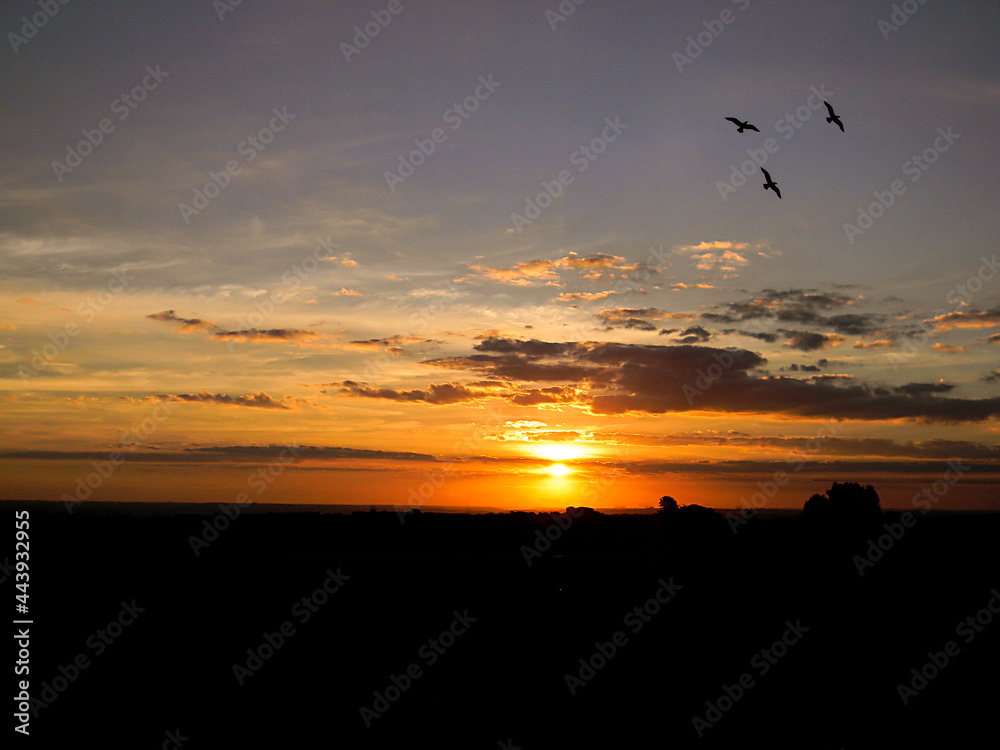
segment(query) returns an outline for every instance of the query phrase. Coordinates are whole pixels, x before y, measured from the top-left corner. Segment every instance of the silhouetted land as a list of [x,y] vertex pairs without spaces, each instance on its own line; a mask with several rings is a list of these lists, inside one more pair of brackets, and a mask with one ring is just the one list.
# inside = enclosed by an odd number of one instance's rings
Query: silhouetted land
[[[455,514],[370,512],[341,515],[303,512],[243,513],[195,556],[190,541],[212,517],[129,506],[114,512],[81,506],[68,515],[61,504],[0,503],[9,535],[0,552],[13,561],[13,510],[31,508],[32,697],[80,653],[91,661],[32,721],[30,746],[53,747],[84,737],[101,738],[101,747],[158,748],[179,728],[186,748],[255,747],[440,747],[496,749],[499,739],[521,748],[721,747],[829,748],[970,746],[977,729],[995,737],[1000,614],[966,641],[955,629],[987,605],[1000,583],[1000,515],[929,513],[903,528],[899,512],[835,517],[814,503],[815,512],[753,519],[734,532],[724,515],[695,507],[657,515],[562,514],[563,531],[548,513]],[[897,689],[951,640],[961,650],[904,706]],[[413,663],[421,673],[367,729],[360,713]],[[754,681],[700,739],[692,723],[746,674]],[[295,632],[240,685],[234,672],[286,621]],[[628,640],[572,694],[566,680],[619,632]],[[143,611],[98,653],[97,634],[133,599]],[[340,588],[304,620],[302,600],[328,580],[329,572],[341,574]],[[857,566],[872,541],[888,533],[886,523],[901,536],[861,576]],[[786,634],[789,623],[809,629],[763,672],[763,652]],[[427,646],[465,612],[476,620],[439,653]],[[660,590],[669,600],[654,615],[634,613]],[[527,565],[525,557],[547,527],[554,541]],[[15,601],[12,575],[0,585],[5,602]],[[681,587],[665,595],[663,582]]]

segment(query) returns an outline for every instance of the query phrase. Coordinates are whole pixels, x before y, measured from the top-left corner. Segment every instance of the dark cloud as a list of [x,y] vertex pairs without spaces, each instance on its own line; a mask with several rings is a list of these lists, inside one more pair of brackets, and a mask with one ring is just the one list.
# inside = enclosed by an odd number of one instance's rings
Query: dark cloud
[[842,337],[836,334],[822,334],[813,332],[793,330],[782,330],[780,331],[789,337],[785,345],[798,350],[807,352],[825,349],[836,345],[842,341]]
[[187,319],[177,316],[174,310],[168,310],[157,313],[148,315],[146,317],[154,320],[166,322],[181,323],[180,330],[185,332],[200,329],[214,330],[218,327],[212,322],[196,318]]
[[898,442],[887,438],[844,438],[825,435],[814,437],[750,436],[741,433],[725,434],[720,433],[708,434],[700,433],[657,435],[610,432],[597,432],[590,435],[593,440],[611,442],[624,445],[645,445],[679,447],[686,446],[747,447],[773,449],[796,458],[827,456],[855,456],[896,458],[992,460],[1000,459],[1000,445],[990,445],[971,441],[934,439],[923,441]]
[[711,333],[701,326],[691,326],[681,332],[679,338],[674,340],[679,343],[684,344],[699,344],[708,341],[711,337]]
[[[743,331],[743,330],[736,331],[739,335],[763,341],[769,343],[773,343],[777,341],[779,337],[776,333]],[[735,329],[729,329],[726,333],[730,333]]]
[[[813,290],[789,290],[781,291],[766,289],[748,300],[727,303],[723,306],[724,312],[707,312],[701,314],[702,319],[712,322],[729,324],[741,321],[756,320],[761,321],[772,319],[780,323],[788,323],[815,328],[828,328],[840,334],[860,336],[875,332],[885,321],[885,315],[865,313],[844,313],[828,316],[821,313],[853,304],[853,299],[845,295],[818,293]],[[741,334],[769,341],[767,333],[739,331]]]
[[313,339],[323,335],[315,331],[298,329],[244,329],[229,331],[219,331],[213,334],[212,338],[219,340],[231,340],[255,342],[260,341],[301,341]]
[[203,403],[269,409],[278,409],[287,410],[292,408],[281,401],[277,401],[263,391],[247,395],[235,396],[212,393],[208,391],[204,391],[198,394],[185,393],[179,394],[158,394],[157,399],[172,402]]
[[479,390],[474,390],[458,384],[430,384],[426,390],[416,389],[403,391],[385,388],[376,388],[352,381],[345,381],[330,385],[339,385],[341,389],[340,394],[361,398],[382,399],[401,402],[421,402],[438,405],[465,403],[484,399],[492,394]]
[[527,390],[510,395],[507,400],[514,405],[523,406],[533,406],[542,404],[571,403],[579,401],[579,396],[576,390],[570,387],[547,387],[549,388]]
[[604,326],[604,330],[618,329],[632,329],[646,331],[656,330],[658,326],[653,321],[662,321],[670,319],[693,319],[695,315],[686,313],[670,313],[654,308],[622,308],[608,309],[595,314]]
[[181,324],[179,331],[188,332],[199,330],[209,333],[214,340],[225,341],[261,342],[276,341],[284,341],[301,342],[320,337],[324,334],[315,331],[289,328],[261,329],[252,328],[236,330],[225,330],[212,322],[195,318],[183,318],[176,315],[174,310],[168,310],[145,316],[154,320]]
[[500,354],[516,354],[531,358],[558,356],[564,354],[567,349],[567,344],[544,342],[534,339],[527,341],[495,337],[486,337],[473,347],[476,351],[488,352]]
[[947,393],[954,389],[955,385],[948,383],[941,382],[929,383],[920,383],[914,382],[893,388],[893,392],[909,395],[921,395],[937,393]]
[[[509,392],[497,394],[495,390],[472,395],[456,389],[460,401],[497,396],[515,403],[569,403],[589,408],[592,414],[617,415],[632,413],[660,414],[696,410],[729,413],[772,414],[811,419],[825,418],[867,420],[906,419],[929,422],[980,422],[1000,414],[1000,398],[966,399],[947,397],[950,384],[932,383],[888,387],[847,380],[843,377],[807,379],[769,376],[759,370],[768,361],[752,351],[689,345],[672,346],[590,342],[559,343],[505,340],[501,348],[514,353],[497,356],[481,354],[424,361],[426,365],[455,370],[466,370],[508,381]],[[424,401],[432,396],[428,391],[396,391],[358,386],[352,394],[397,400]],[[559,387],[517,391],[517,382],[562,381]],[[524,351],[563,352],[543,362],[540,355],[525,356]]]

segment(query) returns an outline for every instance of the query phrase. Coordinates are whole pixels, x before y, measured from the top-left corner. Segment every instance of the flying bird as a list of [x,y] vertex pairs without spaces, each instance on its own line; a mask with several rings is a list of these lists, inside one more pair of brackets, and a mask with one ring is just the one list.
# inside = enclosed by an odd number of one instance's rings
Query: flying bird
[[842,132],[844,132],[844,126],[838,115],[837,116],[832,107],[828,102],[824,101],[829,113],[829,117],[826,118],[826,122],[830,123],[834,123],[839,126]]
[[762,185],[765,190],[769,188],[774,190],[780,200],[781,195],[776,183],[774,183],[770,175],[766,169],[761,168],[766,180],[766,182]]
[[726,117],[725,119],[737,125],[738,129],[737,133],[742,133],[746,129],[752,130],[756,132],[760,132],[758,128],[748,122],[742,122],[738,119],[733,117]]

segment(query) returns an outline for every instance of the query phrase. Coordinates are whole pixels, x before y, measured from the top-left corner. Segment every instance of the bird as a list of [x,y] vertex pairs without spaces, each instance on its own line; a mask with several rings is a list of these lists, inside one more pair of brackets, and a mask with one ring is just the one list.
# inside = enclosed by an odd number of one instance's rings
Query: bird
[[834,123],[838,125],[842,132],[844,132],[844,126],[838,115],[837,116],[832,107],[828,102],[823,101],[827,108],[830,116],[826,118],[826,122],[830,123]]
[[758,128],[748,122],[742,122],[738,119],[733,117],[726,117],[725,119],[732,122],[737,125],[738,129],[737,133],[742,133],[746,129],[752,130],[756,132],[760,132]]
[[776,183],[774,183],[770,175],[766,169],[761,168],[761,169],[767,181],[762,185],[765,190],[769,188],[774,190],[780,200],[781,195]]

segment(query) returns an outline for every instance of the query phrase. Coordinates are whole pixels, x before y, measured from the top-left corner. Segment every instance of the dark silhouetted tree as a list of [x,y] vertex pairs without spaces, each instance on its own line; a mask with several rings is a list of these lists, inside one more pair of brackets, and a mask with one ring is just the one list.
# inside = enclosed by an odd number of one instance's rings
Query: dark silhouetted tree
[[678,511],[678,505],[675,499],[669,496],[662,496],[659,500],[659,513],[668,513]]
[[879,496],[873,486],[869,485],[863,487],[857,482],[834,483],[825,494],[815,494],[806,501],[803,508],[804,516],[812,518],[828,518],[848,521],[855,520],[861,521],[876,520],[881,516]]

